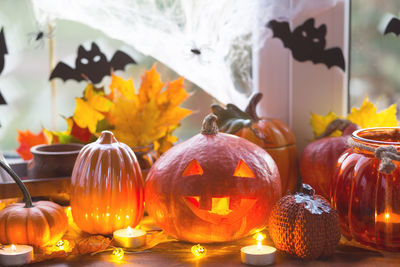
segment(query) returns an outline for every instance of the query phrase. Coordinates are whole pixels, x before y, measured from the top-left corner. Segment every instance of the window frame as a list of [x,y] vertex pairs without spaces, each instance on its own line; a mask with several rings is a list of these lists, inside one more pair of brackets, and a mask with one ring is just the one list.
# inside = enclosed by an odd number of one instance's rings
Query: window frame
[[[299,62],[293,58],[289,49],[285,48],[280,40],[276,38],[267,38],[262,49],[254,52],[253,63],[253,87],[256,91],[261,92],[265,95],[261,102],[259,111],[262,116],[277,118],[288,124],[294,133],[296,138],[298,152],[302,151],[306,144],[314,138],[310,124],[311,113],[326,114],[331,111],[339,115],[347,114],[349,107],[349,93],[350,31],[350,1],[341,0],[334,6],[315,15],[301,14],[290,20],[291,28],[298,26],[311,17],[315,18],[315,26],[318,27],[322,24],[326,24],[327,29],[326,40],[326,48],[335,47],[341,47],[345,60],[345,72],[335,66],[328,69],[324,64],[312,64],[311,61]],[[293,8],[293,0],[283,0],[289,9]]]

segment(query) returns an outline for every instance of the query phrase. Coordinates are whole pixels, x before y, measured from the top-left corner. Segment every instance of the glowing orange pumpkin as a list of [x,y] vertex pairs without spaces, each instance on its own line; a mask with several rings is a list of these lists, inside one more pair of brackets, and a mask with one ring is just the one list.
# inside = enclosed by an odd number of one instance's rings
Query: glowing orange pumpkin
[[400,252],[400,163],[398,158],[400,154],[400,128],[395,127],[391,128],[378,127],[358,130],[352,133],[350,140],[351,148],[344,152],[337,161],[331,181],[331,201],[339,215],[342,234],[349,239],[353,239],[361,244],[388,251]]
[[118,229],[136,226],[140,221],[142,217],[144,208],[143,201],[144,184],[138,162],[132,150],[126,145],[117,141],[111,132],[104,130],[96,142],[87,145],[80,151],[73,170],[71,185],[71,206],[73,218],[80,229],[92,234],[109,234]]
[[181,240],[204,243],[229,241],[243,237],[266,225],[268,220],[269,214],[274,204],[281,197],[281,185],[278,171],[275,163],[268,153],[258,146],[242,138],[232,135],[218,132],[215,115],[209,115],[204,121],[201,133],[182,143],[175,146],[162,155],[152,167],[147,177],[145,190],[146,202],[146,209],[160,227],[169,234]]
[[257,115],[256,108],[262,97],[262,93],[257,93],[253,95],[244,113],[233,104],[228,104],[225,109],[218,105],[212,105],[213,113],[217,115],[218,119],[218,125],[223,132],[230,133],[246,139],[258,145],[267,151],[275,161],[278,167],[281,179],[282,187],[282,193],[294,192],[297,182],[297,155],[294,135],[287,125],[278,119],[266,118],[261,118]]
[[0,243],[5,244],[27,244],[39,247],[49,245],[60,239],[68,228],[68,219],[62,207],[55,203],[48,201],[33,202],[27,189],[20,179],[4,162],[0,160],[0,165],[18,185],[24,196],[24,203],[17,203],[6,206],[3,210],[0,211]]

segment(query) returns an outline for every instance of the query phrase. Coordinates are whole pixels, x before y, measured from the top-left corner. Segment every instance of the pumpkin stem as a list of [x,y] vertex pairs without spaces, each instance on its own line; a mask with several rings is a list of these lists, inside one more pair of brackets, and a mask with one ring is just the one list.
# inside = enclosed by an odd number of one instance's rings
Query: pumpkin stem
[[349,126],[352,122],[346,119],[339,119],[341,118],[333,120],[331,123],[329,123],[324,132],[320,135],[316,137],[316,139],[320,139],[331,135],[331,134],[337,130],[339,130],[343,132],[347,126]]
[[202,125],[201,134],[206,135],[214,135],[218,133],[219,129],[217,123],[217,117],[213,114],[208,114],[203,121]]
[[257,105],[260,101],[263,95],[261,94],[263,93],[257,92],[259,93],[255,93],[251,98],[248,105],[245,110],[245,112],[251,116],[254,121],[256,121],[260,120],[260,118],[257,114],[256,109]]
[[97,141],[98,143],[103,144],[110,144],[119,142],[115,139],[115,138],[112,132],[110,131],[102,131],[101,135],[100,136]]
[[11,177],[17,184],[20,189],[22,192],[24,197],[25,207],[25,208],[29,208],[33,207],[32,200],[30,195],[29,192],[24,184],[18,176],[6,163],[1,160],[0,161],[0,167],[4,169]]

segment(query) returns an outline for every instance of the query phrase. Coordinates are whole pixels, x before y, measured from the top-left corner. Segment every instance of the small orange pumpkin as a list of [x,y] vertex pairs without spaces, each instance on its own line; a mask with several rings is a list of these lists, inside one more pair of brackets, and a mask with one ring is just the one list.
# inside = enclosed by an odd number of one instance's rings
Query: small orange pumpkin
[[228,104],[225,109],[218,105],[212,105],[211,109],[218,118],[218,125],[221,131],[239,136],[248,140],[258,145],[268,152],[277,164],[281,179],[282,187],[282,193],[285,194],[289,191],[293,192],[297,184],[297,155],[294,135],[287,125],[277,119],[265,118],[261,118],[257,115],[256,108],[262,97],[262,93],[255,93],[248,104],[245,113],[233,104]]
[[25,203],[17,203],[9,205],[0,211],[0,243],[5,244],[27,244],[39,247],[48,245],[54,243],[62,237],[68,227],[68,219],[62,207],[53,202],[47,201],[32,202],[31,196],[23,183],[13,170],[7,166],[4,162],[0,160],[0,167],[6,171],[17,184],[23,193]]
[[310,185],[302,184],[302,191],[294,194],[285,196],[278,201],[272,211],[269,221],[269,233],[277,249],[284,251],[292,255],[305,259],[315,259],[321,257],[327,257],[333,253],[341,237],[338,212],[330,207],[328,201],[320,195],[314,195],[315,191]]
[[91,143],[82,148],[75,163],[71,179],[71,210],[75,222],[81,230],[93,234],[111,234],[114,230],[125,228],[129,226],[134,227],[139,223],[142,217],[144,209],[144,183],[139,165],[134,152],[126,145],[117,141],[111,131],[103,131],[101,135],[96,142]]

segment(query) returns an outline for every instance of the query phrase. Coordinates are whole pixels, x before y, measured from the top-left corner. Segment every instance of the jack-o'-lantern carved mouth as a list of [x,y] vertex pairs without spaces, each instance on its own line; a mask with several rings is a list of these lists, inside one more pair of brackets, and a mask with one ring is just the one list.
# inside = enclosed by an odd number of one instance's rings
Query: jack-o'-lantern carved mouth
[[[225,223],[229,223],[231,224],[238,220],[242,219],[254,205],[257,199],[252,198],[245,198],[237,196],[233,197],[227,196],[213,196],[187,195],[182,197],[186,204],[196,216],[203,220],[216,224]],[[243,160],[239,160],[231,178],[240,179],[251,180],[255,178],[255,176],[253,172]],[[182,174],[183,177],[194,177],[203,176],[204,172],[198,161],[193,158],[187,165]],[[193,188],[191,192],[196,191]]]
[[232,223],[243,218],[248,212],[252,208],[256,201],[256,199],[241,198],[236,201],[231,201],[230,197],[211,197],[211,209],[202,209],[200,206],[200,197],[196,196],[185,196],[184,200],[186,204],[196,216],[203,220],[216,224],[225,223]]

